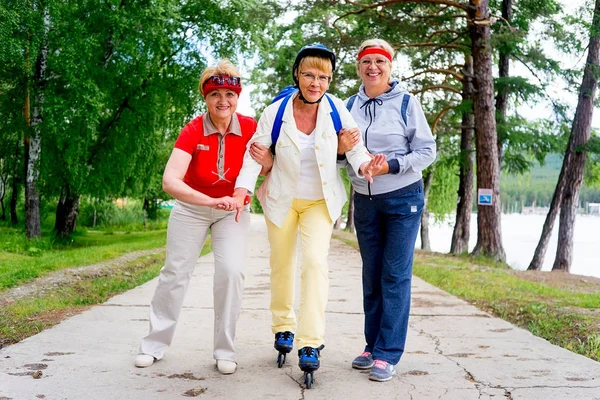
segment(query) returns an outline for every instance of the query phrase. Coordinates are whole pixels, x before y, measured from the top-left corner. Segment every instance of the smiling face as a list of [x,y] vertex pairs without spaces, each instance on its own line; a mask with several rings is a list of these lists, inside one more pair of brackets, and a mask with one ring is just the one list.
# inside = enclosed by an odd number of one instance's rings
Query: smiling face
[[330,60],[319,57],[310,56],[302,59],[299,64],[295,74],[298,81],[298,86],[303,96],[307,101],[312,102],[318,101],[325,93],[328,90],[332,74],[332,65]]
[[315,68],[308,68],[304,69],[299,69],[298,76],[298,82],[299,88],[302,94],[307,101],[312,102],[318,101],[325,93],[329,86],[330,77],[322,70]]
[[226,89],[218,89],[207,93],[205,99],[209,114],[213,122],[220,121],[227,122],[237,109],[238,99],[238,94],[232,90]]
[[367,54],[361,58],[358,62],[359,75],[366,87],[380,87],[388,84],[390,78],[391,68],[391,63],[385,56],[378,54]]

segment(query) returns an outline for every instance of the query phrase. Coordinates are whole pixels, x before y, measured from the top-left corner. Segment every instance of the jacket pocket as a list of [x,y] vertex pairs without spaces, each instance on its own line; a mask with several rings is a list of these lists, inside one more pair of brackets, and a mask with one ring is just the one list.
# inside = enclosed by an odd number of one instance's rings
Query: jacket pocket
[[279,187],[273,184],[273,180],[270,180],[270,181],[267,187],[267,191],[266,193],[268,198],[275,200],[276,200],[280,197],[281,193],[281,191]]

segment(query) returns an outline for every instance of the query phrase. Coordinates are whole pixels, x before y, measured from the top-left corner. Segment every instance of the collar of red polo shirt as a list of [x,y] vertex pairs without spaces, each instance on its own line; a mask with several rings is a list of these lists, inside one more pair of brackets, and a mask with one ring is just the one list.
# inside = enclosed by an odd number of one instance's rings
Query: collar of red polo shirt
[[202,89],[202,93],[204,97],[212,91],[220,89],[228,89],[233,91],[239,95],[242,89],[241,84],[241,77],[233,77],[225,75],[216,75],[214,76],[210,76],[204,83]]

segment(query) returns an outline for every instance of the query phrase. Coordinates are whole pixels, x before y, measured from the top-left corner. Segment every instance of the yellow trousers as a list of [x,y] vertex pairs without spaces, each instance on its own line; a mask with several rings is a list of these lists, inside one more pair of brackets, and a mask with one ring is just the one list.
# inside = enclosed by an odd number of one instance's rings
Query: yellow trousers
[[[290,210],[282,226],[278,227],[267,218],[266,220],[271,251],[270,261],[271,271],[270,281],[271,295],[270,308],[272,315],[272,333],[288,331],[295,333],[296,347],[299,349],[306,346],[317,347],[324,343],[325,317],[329,286],[327,261],[333,226],[324,200],[308,200],[294,199]],[[301,289],[298,322],[293,307],[295,293],[295,277],[298,229],[301,237]]]

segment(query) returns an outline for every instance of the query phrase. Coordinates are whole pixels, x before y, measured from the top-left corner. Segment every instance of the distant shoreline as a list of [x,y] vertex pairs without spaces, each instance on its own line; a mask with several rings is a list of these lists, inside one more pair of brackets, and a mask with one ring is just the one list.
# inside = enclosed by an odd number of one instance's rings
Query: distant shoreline
[[[502,227],[503,244],[507,257],[507,264],[517,270],[525,270],[529,264],[540,237],[543,224],[546,218],[546,214],[502,214]],[[600,225],[600,216],[585,214],[577,214],[575,225],[573,264],[570,273],[596,277],[600,278],[600,250],[600,236],[598,232]],[[429,229],[432,251],[443,253],[448,253],[450,248],[454,219],[452,216],[446,219],[451,222],[435,223],[432,217]],[[543,265],[542,270],[551,270],[556,251],[558,230],[558,220],[557,218]],[[477,214],[473,213],[471,217],[471,234],[469,244],[469,252],[474,248],[477,238]],[[420,248],[420,235],[417,241],[416,248]]]

